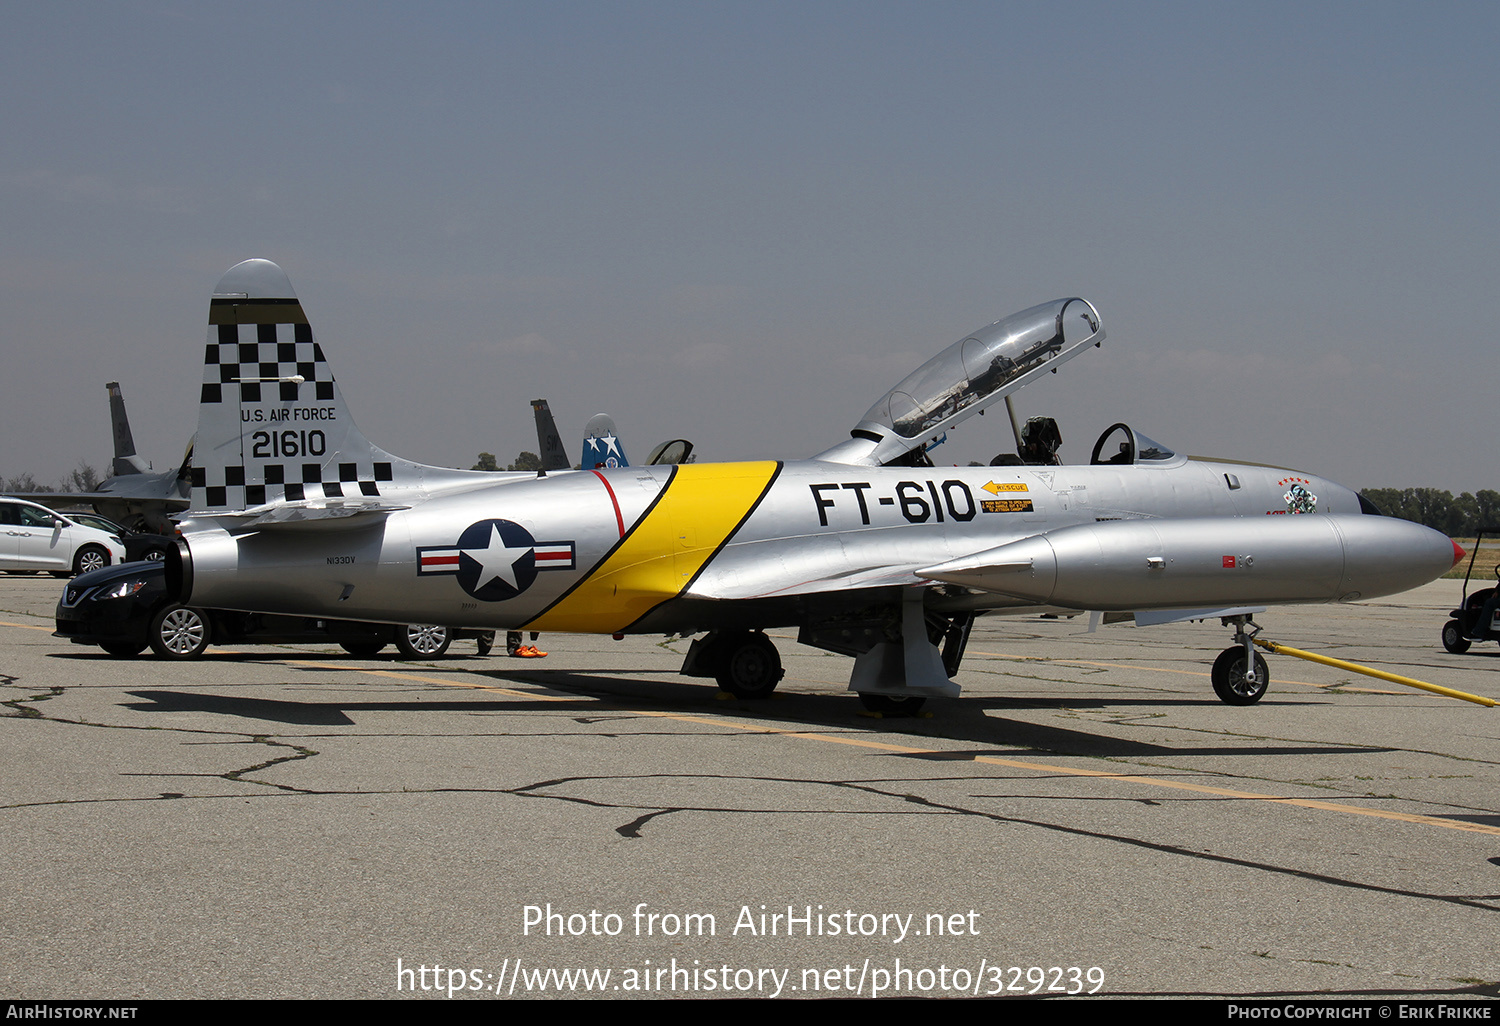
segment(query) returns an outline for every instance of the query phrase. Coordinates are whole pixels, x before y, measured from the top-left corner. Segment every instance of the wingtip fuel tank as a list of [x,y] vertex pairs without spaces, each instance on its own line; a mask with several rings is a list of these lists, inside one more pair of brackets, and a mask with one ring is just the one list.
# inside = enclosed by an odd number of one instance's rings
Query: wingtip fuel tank
[[1257,604],[1345,602],[1393,594],[1424,584],[1447,571],[1455,560],[1456,545],[1441,533],[1411,522],[1381,516],[1304,514],[1278,517],[1136,519],[1077,524],[1019,540],[917,572],[921,577],[1050,605],[1102,611],[1184,608],[1210,603]]

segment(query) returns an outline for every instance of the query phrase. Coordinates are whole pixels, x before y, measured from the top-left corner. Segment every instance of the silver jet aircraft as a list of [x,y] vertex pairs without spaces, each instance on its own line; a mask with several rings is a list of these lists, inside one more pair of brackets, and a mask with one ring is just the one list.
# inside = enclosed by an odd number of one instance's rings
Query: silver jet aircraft
[[465,472],[411,464],[374,447],[356,428],[290,283],[276,264],[252,259],[227,271],[211,301],[191,508],[169,576],[183,601],[209,606],[303,615],[552,632],[696,634],[682,672],[712,678],[741,698],[767,697],[783,676],[779,656],[763,629],[796,626],[802,643],[854,657],[850,686],[874,710],[910,713],[929,696],[957,696],[956,675],[975,615],[988,612],[1100,611],[1146,623],[1220,617],[1236,638],[1214,664],[1214,690],[1230,704],[1253,704],[1267,689],[1266,662],[1252,649],[1253,615],[1271,604],[1347,601],[1401,592],[1445,573],[1462,551],[1438,531],[1378,515],[1356,492],[1321,477],[1273,467],[1188,458],[1121,424],[1101,435],[1088,465],[936,468],[924,453],[950,427],[1104,338],[1097,312],[1081,298],[1043,303],[968,335],[923,365],[871,408],[846,441],[810,460],[606,468],[532,475]]

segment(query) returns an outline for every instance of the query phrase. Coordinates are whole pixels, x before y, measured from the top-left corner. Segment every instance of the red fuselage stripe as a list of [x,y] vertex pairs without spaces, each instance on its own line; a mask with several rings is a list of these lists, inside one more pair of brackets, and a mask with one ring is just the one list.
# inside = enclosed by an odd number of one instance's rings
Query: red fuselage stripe
[[620,536],[624,536],[624,527],[622,514],[616,496],[604,475],[596,469],[592,471],[599,479],[604,486],[611,500],[616,518],[618,531]]

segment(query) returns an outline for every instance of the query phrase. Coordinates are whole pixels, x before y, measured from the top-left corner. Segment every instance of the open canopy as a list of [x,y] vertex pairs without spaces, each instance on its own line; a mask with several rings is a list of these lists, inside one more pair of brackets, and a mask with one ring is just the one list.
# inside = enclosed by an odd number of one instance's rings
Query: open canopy
[[919,367],[872,405],[851,434],[852,438],[818,457],[843,462],[885,464],[913,449],[937,440],[947,429],[1006,396],[1034,378],[1104,339],[1098,312],[1085,300],[1074,297],[1037,305],[996,322],[957,341]]

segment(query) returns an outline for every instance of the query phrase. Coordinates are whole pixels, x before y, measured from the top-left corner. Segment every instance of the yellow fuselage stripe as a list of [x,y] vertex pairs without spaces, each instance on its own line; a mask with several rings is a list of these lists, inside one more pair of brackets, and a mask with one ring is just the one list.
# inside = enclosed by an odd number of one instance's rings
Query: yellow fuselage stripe
[[613,553],[566,597],[529,624],[524,629],[588,633],[613,633],[623,630],[654,608],[680,594],[743,521],[773,480],[778,464],[772,461],[734,464],[680,465],[662,496]]

